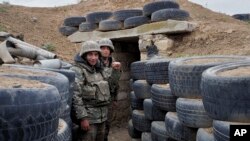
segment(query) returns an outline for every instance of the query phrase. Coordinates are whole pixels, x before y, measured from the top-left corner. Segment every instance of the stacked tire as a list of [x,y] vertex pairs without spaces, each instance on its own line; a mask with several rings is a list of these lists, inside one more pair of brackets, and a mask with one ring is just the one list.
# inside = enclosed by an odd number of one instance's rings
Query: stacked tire
[[[131,136],[131,134],[129,135],[133,138],[141,138],[141,134],[145,132],[150,132],[151,128],[151,120],[146,117],[146,114],[144,110],[144,104],[145,106],[144,100],[150,98],[151,96],[151,91],[150,93],[151,87],[146,81],[147,80],[134,80],[132,84],[132,87],[133,91],[132,91],[130,96],[131,102],[132,114],[132,118],[133,128],[139,133],[141,133],[136,136]],[[152,116],[152,110],[151,108],[151,113],[148,114],[151,114],[147,116]],[[146,105],[148,106],[152,106],[152,102],[151,101],[151,105]]]
[[[250,98],[248,89],[250,82],[249,72],[250,66],[250,61],[245,62],[241,62],[221,65],[213,67],[208,69],[202,74],[201,87],[201,94],[205,109],[209,116],[213,119],[214,139],[216,140],[227,141],[231,140],[230,137],[230,125],[250,125],[250,115],[249,111],[250,107],[249,102],[248,102]],[[231,129],[234,135],[237,133],[236,130]],[[237,136],[240,136],[238,132]]]
[[[133,81],[132,85],[134,93],[131,93],[131,106],[135,105],[136,100],[139,106],[131,108],[144,109],[142,110],[133,110],[132,119],[134,127],[138,130],[142,132],[142,136],[141,137],[142,141],[149,141],[154,140],[152,141],[165,140],[170,140],[169,136],[166,135],[166,130],[164,122],[166,113],[169,111],[175,111],[175,106],[176,98],[172,95],[168,85],[167,86],[168,80],[168,65],[171,60],[165,59],[157,59],[155,60],[139,61],[131,63],[131,74]],[[143,105],[141,104],[143,100]]]
[[[165,58],[161,59],[153,59],[148,61],[145,65],[145,73],[147,82],[152,85],[151,90],[152,98],[151,96],[153,107],[153,111],[155,112],[151,115],[157,116],[159,118],[152,117],[153,121],[151,125],[151,133],[152,141],[170,140],[169,141],[174,140],[168,135],[167,134],[167,129],[165,125],[165,117],[168,113],[177,111],[176,110],[175,106],[176,100],[176,98],[172,93],[169,86],[168,67],[171,60]],[[149,110],[143,109],[147,112]],[[147,102],[146,100],[143,102]]]
[[[147,83],[143,74],[141,68],[145,66],[145,62],[137,61],[130,64],[132,65],[130,67],[131,71],[131,77],[130,84],[132,88],[133,91],[131,91],[130,96],[130,102],[132,113],[132,119],[130,119],[129,124],[130,124],[128,130],[129,134],[133,141],[137,139],[140,140],[142,136],[143,132],[150,132],[151,125],[151,121],[146,119],[143,109],[143,105],[144,99],[149,98],[151,97],[150,88],[151,86],[147,84]],[[141,75],[139,74],[140,72],[141,74]],[[139,67],[140,65],[140,69]]]
[[87,14],[86,17],[86,22],[82,22],[79,27],[79,31],[82,32],[90,32],[95,30],[99,28],[100,25],[102,27],[105,28],[104,25],[108,23],[106,22],[105,21],[103,26],[102,21],[108,20],[108,19],[112,17],[113,13],[108,11],[101,11],[99,12],[92,12]]
[[69,17],[65,19],[64,18],[63,26],[60,27],[59,30],[60,33],[65,36],[68,36],[72,34],[77,31],[78,31],[79,27],[79,26],[81,23],[86,21],[86,18],[81,16],[75,16],[73,17]]
[[143,12],[144,16],[150,17],[152,22],[156,22],[168,20],[170,19],[175,20],[186,20],[189,18],[189,14],[187,11],[179,9],[179,5],[176,1],[170,0],[165,0],[161,1],[157,1],[146,4],[143,8]]
[[[215,66],[232,62],[242,61],[248,59],[247,57],[231,56],[204,56],[202,57],[198,57],[182,58],[171,61],[169,65],[169,83],[173,94],[178,98],[176,102],[176,113],[167,113],[165,121],[167,130],[167,134],[171,137],[176,140],[182,140],[189,141],[193,140],[202,141],[210,139],[213,140],[213,130],[212,126],[214,121],[205,108],[206,102],[202,96],[202,90],[200,86],[202,81],[202,73],[209,68]],[[213,103],[214,108],[218,109],[217,103],[209,98],[210,104]],[[213,81],[209,81],[213,86],[216,85]],[[214,89],[210,88],[209,91],[217,91]],[[207,98],[207,93],[203,95]],[[204,84],[204,87],[208,86]],[[206,109],[212,109],[210,107]],[[210,77],[213,78],[213,76]]]
[[47,140],[45,141],[53,140],[56,136],[58,124],[60,105],[60,96],[58,90],[54,86],[32,80],[17,78],[19,77],[1,76],[0,88],[1,95],[0,96],[1,102],[0,111],[1,109],[0,120],[1,124],[0,131],[0,140],[10,140],[12,141],[17,140]]
[[[30,67],[24,66],[13,65],[9,65],[7,66],[1,66],[0,69],[0,76],[11,77],[29,80],[37,81],[51,85],[55,87],[57,93],[58,91],[59,95],[58,113],[56,113],[52,110],[50,109],[54,107],[55,106],[49,104],[52,102],[47,102],[45,101],[43,112],[50,111],[50,115],[44,115],[41,113],[35,113],[37,118],[44,119],[48,119],[50,117],[56,118],[57,123],[56,125],[57,127],[59,122],[59,118],[61,118],[66,122],[68,130],[70,131],[68,134],[67,132],[67,138],[71,138],[71,126],[70,109],[69,103],[71,98],[69,91],[70,87],[71,84],[72,86],[72,82],[74,79],[74,73],[71,72],[67,70],[57,70],[51,71],[51,69],[49,70]],[[24,109],[30,112],[35,112],[36,107],[34,105],[33,109],[32,107]],[[30,116],[27,114],[28,117],[26,119],[31,121],[35,120],[34,117]],[[18,99],[16,100],[22,100],[25,102],[26,98],[24,97],[17,97]],[[33,96],[34,101],[40,98],[37,96]],[[56,127],[55,131],[49,130],[48,131],[52,133],[57,132],[57,128]],[[45,100],[50,100],[50,96],[47,96]],[[22,123],[25,127],[25,124],[30,122],[24,122]],[[47,126],[49,122],[44,121]],[[30,86],[33,86],[33,83],[29,83]],[[20,110],[20,112],[26,113],[25,112],[25,111]],[[22,84],[19,86],[18,84],[17,88],[23,85]],[[67,141],[66,137],[63,141]],[[17,109],[13,109],[14,112]],[[31,89],[32,91],[32,87],[30,87]],[[46,133],[42,133],[40,134],[44,134]],[[41,116],[46,116],[46,118],[45,117]],[[69,82],[70,79],[70,84]],[[5,100],[7,99],[2,99]]]

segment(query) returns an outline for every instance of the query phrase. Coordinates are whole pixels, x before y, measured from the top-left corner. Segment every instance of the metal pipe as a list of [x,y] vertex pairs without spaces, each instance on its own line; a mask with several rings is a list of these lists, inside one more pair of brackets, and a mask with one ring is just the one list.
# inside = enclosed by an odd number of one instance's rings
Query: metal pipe
[[18,47],[25,50],[35,50],[38,57],[38,55],[40,55],[48,59],[55,59],[57,57],[56,54],[52,53],[48,51],[35,46],[22,41],[14,38],[13,37],[9,37],[6,39],[16,45],[16,47]]
[[7,48],[6,41],[5,41],[1,43],[0,46],[0,59],[5,63],[15,63],[15,61],[11,55],[10,54]]
[[61,60],[57,59],[50,59],[48,60],[43,60],[35,61],[34,66],[34,67],[47,68],[56,69],[60,69],[62,65]]

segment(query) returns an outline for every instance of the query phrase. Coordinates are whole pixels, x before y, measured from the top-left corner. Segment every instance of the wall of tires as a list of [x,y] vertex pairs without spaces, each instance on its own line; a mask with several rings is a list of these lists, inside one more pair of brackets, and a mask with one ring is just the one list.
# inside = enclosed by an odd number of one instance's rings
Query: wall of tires
[[131,86],[133,90],[130,94],[131,114],[131,118],[128,122],[128,132],[132,140],[151,141],[165,141],[169,140],[188,141],[230,141],[229,129],[230,125],[250,125],[250,115],[249,111],[250,107],[249,101],[250,97],[249,93],[250,79],[250,58],[243,56],[199,56],[197,57],[192,57],[172,59],[157,59],[133,62],[131,65]]
[[103,32],[114,31],[133,28],[141,25],[150,23],[155,22],[163,21],[171,19],[174,20],[188,20],[190,14],[186,11],[181,9],[178,3],[172,0],[160,0],[162,1],[157,1],[145,4],[141,9],[125,9],[114,11],[100,11],[87,13],[85,16],[78,16],[68,17],[64,20],[63,25],[59,28],[59,32],[64,36],[68,36],[72,34],[77,31],[84,32],[91,32],[96,30]]
[[75,77],[74,71],[66,70],[41,69],[25,66],[9,65],[7,66],[0,66],[0,106],[0,140],[4,140],[15,141],[20,140],[31,141],[36,140],[53,141],[51,140],[60,141],[71,141],[72,139],[71,130],[72,124],[70,116],[70,112],[72,93],[73,84]]

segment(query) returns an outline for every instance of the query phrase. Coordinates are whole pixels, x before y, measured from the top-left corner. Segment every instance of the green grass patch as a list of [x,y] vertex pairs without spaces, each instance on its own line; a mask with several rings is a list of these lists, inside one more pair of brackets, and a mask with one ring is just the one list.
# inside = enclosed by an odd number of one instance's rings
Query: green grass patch
[[55,46],[54,45],[50,43],[45,43],[47,44],[43,44],[42,47],[44,49],[48,51],[55,51]]
[[205,56],[201,54],[174,54],[173,56],[176,58],[189,57],[201,56]]
[[7,8],[3,7],[0,7],[0,13],[7,13]]
[[6,27],[5,26],[0,24],[0,31],[6,32]]

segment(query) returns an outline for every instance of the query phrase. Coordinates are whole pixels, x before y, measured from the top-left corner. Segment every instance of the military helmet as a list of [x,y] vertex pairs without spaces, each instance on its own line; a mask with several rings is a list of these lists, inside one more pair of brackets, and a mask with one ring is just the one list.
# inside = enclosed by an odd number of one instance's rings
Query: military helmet
[[90,52],[95,51],[99,53],[100,54],[101,54],[101,50],[99,44],[97,42],[93,41],[87,41],[82,44],[81,49],[79,53],[80,56],[82,56],[87,53]]
[[101,48],[101,46],[108,46],[111,50],[111,52],[114,52],[114,46],[111,40],[106,38],[104,38],[98,41],[98,42]]

